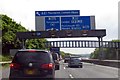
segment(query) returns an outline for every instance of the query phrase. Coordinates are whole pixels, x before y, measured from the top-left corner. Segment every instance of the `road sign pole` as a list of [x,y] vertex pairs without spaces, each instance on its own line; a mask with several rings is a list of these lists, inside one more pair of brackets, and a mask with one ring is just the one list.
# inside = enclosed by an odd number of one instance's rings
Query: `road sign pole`
[[102,37],[98,37],[99,45],[99,58],[100,60],[104,59],[104,55],[103,46],[103,38]]
[[98,37],[99,45],[99,56],[98,56],[100,60],[101,58],[101,53],[100,52],[101,48],[100,41],[100,37]]
[[101,52],[100,50],[101,54],[101,58],[104,59],[105,55],[104,57],[103,45],[103,38],[101,36]]
[[118,51],[120,50],[116,49],[116,59],[119,60],[119,58],[118,55],[119,57]]

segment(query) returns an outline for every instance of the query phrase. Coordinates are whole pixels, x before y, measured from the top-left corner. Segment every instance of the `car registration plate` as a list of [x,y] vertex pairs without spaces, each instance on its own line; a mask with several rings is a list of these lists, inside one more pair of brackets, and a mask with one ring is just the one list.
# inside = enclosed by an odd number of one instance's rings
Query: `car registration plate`
[[32,75],[34,75],[36,73],[35,69],[26,69],[25,72],[25,74]]

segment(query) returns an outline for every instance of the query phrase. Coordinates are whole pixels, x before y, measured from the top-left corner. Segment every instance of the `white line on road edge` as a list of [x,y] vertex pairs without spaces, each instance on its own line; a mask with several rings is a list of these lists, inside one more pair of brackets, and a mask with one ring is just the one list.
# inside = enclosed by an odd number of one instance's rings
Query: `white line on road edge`
[[74,78],[70,73],[69,76],[70,78]]
[[64,69],[66,69],[65,66]]
[[12,61],[9,61],[5,62],[0,62],[0,64],[10,64],[11,62]]

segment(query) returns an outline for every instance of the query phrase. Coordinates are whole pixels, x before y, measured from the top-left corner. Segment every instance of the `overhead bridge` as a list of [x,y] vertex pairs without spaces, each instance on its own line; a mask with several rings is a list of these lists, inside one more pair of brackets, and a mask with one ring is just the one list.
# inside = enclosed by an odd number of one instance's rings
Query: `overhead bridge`
[[74,40],[70,41],[66,40],[68,41],[49,41],[45,43],[46,45],[46,47],[54,47],[67,48],[101,48],[99,47],[108,48],[120,48],[120,42],[116,42],[106,41],[94,41],[80,40],[76,40],[72,41]]

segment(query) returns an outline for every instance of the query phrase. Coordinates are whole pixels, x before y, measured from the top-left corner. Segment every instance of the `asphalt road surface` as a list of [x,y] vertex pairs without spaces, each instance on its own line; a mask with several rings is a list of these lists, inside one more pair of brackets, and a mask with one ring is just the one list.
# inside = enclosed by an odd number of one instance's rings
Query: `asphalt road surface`
[[[83,63],[83,68],[69,68],[67,65],[67,63],[63,63],[63,61],[61,61],[60,66],[60,70],[56,70],[56,72],[55,77],[59,79],[60,78],[72,79],[77,78],[79,79],[80,78],[84,79],[82,80],[86,79],[91,80],[89,79],[94,80],[92,79],[97,78],[97,80],[100,78],[109,78],[108,80],[110,80],[110,78],[112,79],[113,78],[113,80],[116,80],[114,78],[118,78],[118,68],[115,68],[106,66],[102,66],[88,63]],[[2,78],[8,78],[9,74],[9,68],[2,68],[2,70],[0,70],[2,73]],[[106,80],[108,79],[103,79]]]

